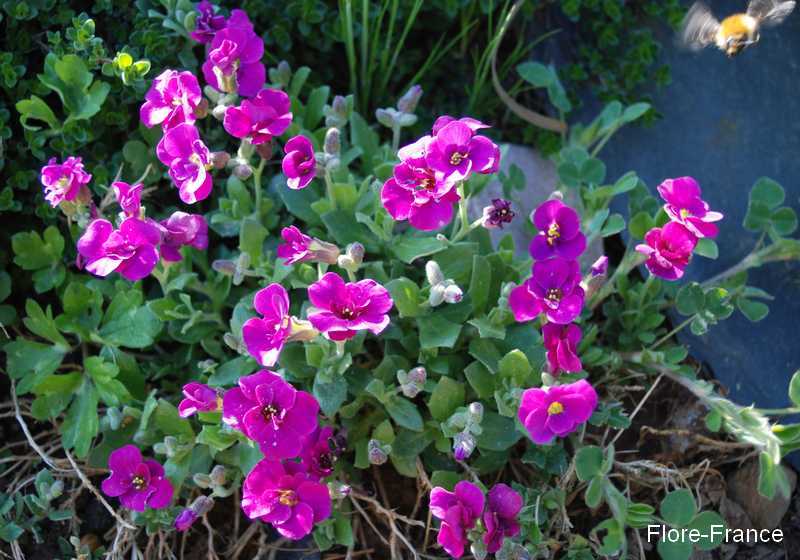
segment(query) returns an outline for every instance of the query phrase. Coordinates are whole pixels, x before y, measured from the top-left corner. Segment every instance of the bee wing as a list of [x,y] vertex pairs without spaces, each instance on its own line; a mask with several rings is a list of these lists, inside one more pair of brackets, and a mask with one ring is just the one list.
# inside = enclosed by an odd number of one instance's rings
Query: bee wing
[[794,0],[787,1],[785,0],[751,0],[748,6],[747,14],[758,20],[760,25],[766,27],[770,27],[778,25],[783,22],[794,9],[796,4]]
[[696,2],[692,6],[684,18],[678,37],[678,41],[680,45],[691,50],[698,50],[715,43],[715,37],[720,25],[719,21],[715,18],[709,8],[702,2]]

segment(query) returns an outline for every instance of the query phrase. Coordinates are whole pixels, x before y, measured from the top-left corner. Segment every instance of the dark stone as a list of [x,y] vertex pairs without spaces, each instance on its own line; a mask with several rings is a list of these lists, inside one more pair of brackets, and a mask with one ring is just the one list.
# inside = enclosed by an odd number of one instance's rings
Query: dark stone
[[[718,261],[696,257],[690,265],[684,281],[705,280],[739,262],[754,246],[757,236],[742,228],[749,190],[759,177],[768,176],[786,188],[786,204],[800,212],[800,61],[800,9],[796,10],[781,27],[763,30],[760,42],[732,60],[710,48],[695,54],[675,48],[671,32],[662,29],[663,58],[672,68],[673,83],[656,94],[654,104],[663,117],[652,127],[633,126],[620,131],[599,156],[607,163],[610,180],[629,170],[636,170],[653,192],[663,178],[692,175],[700,182],[705,198],[713,208],[725,214],[717,241],[721,252]],[[730,397],[741,404],[765,407],[788,407],[787,387],[792,373],[800,367],[797,320],[800,315],[800,264],[773,263],[750,272],[748,284],[762,288],[774,296],[768,317],[753,325],[738,311],[729,319],[711,328],[708,334],[697,338],[684,331],[680,339],[689,345],[693,356],[709,365],[714,374],[730,391]],[[743,1],[719,1],[710,3],[713,10],[721,17],[742,9]],[[588,110],[579,118],[585,121],[594,115]]]

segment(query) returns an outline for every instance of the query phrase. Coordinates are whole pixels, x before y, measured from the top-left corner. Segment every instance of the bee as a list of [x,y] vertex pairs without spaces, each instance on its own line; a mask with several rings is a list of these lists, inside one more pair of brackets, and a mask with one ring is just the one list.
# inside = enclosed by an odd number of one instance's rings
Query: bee
[[689,10],[683,22],[679,40],[682,45],[692,50],[699,50],[710,45],[714,45],[731,57],[738,55],[745,48],[758,42],[761,29],[778,25],[794,10],[796,2],[783,0],[750,0],[746,13],[733,14],[719,22],[704,2],[696,2]]

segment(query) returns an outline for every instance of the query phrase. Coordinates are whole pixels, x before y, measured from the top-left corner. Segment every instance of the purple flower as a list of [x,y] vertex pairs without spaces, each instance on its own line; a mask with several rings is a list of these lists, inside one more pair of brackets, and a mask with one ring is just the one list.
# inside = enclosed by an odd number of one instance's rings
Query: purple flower
[[204,216],[197,214],[190,214],[176,210],[167,220],[161,222],[162,234],[161,255],[164,260],[176,262],[181,260],[180,248],[184,246],[191,246],[199,250],[205,250],[208,246],[208,226]]
[[186,418],[198,412],[217,412],[221,407],[221,399],[217,391],[206,385],[196,382],[191,382],[184,385],[182,390],[184,397],[179,404],[178,409],[181,418]]
[[323,262],[336,265],[340,250],[334,245],[306,235],[294,225],[282,229],[281,236],[284,242],[277,247],[277,256],[284,259],[284,265],[290,265],[299,262]]
[[309,475],[317,479],[321,479],[331,475],[341,450],[340,444],[338,440],[334,435],[333,427],[327,426],[316,430],[310,435],[306,437],[301,455],[301,463]]
[[88,271],[94,275],[104,277],[115,271],[127,279],[133,281],[146,277],[157,264],[159,256],[156,246],[160,240],[160,231],[154,223],[136,218],[127,218],[120,225],[119,229],[115,230],[110,222],[101,218],[91,222],[77,243],[77,250]]
[[520,531],[520,526],[517,519],[523,504],[522,496],[506,484],[498,483],[488,492],[487,506],[483,516],[483,521],[486,531],[483,540],[488,553],[495,553],[500,550],[504,538],[510,538],[516,536]]
[[196,77],[190,72],[167,69],[154,79],[152,84],[145,96],[145,102],[140,109],[140,118],[143,124],[149,128],[160,124],[165,131],[183,123],[192,124],[196,121],[195,111],[202,101],[202,93]]
[[190,508],[185,508],[175,518],[173,525],[177,532],[183,532],[189,529],[194,523],[198,519],[198,515]]
[[523,392],[518,413],[518,418],[528,432],[532,440],[538,444],[550,444],[556,436],[563,437],[571,433],[581,424],[589,419],[597,406],[598,398],[594,389],[585,379],[570,384],[554,386],[546,389],[540,388],[529,388]]
[[195,22],[195,28],[190,34],[193,39],[198,42],[204,44],[211,42],[216,32],[225,27],[226,23],[225,16],[214,14],[214,6],[207,0],[203,0],[196,5],[196,8],[199,13]]
[[272,89],[262,89],[253,99],[245,99],[239,107],[230,107],[226,110],[223,123],[225,129],[228,133],[237,138],[249,137],[254,145],[270,142],[273,137],[282,135],[292,122],[291,103],[288,95],[283,91]]
[[683,225],[677,222],[669,222],[661,228],[653,228],[645,234],[645,243],[636,246],[636,250],[648,257],[645,264],[651,274],[667,280],[676,280],[682,277],[685,269],[689,262],[693,251],[698,241],[694,234]]
[[244,10],[233,10],[225,28],[215,33],[210,48],[207,59],[201,67],[207,83],[219,91],[238,94],[245,97],[255,96],[263,86],[266,76],[265,67],[260,61],[264,51],[264,41],[254,32],[252,24]]
[[287,472],[286,466],[276,461],[264,459],[255,466],[247,476],[243,484],[242,509],[250,519],[258,519],[272,525],[282,536],[294,540],[301,539],[311,532],[315,523],[319,523],[330,516],[332,507],[328,487],[300,472]]
[[459,119],[455,119],[454,117],[447,115],[442,115],[436,119],[432,128],[432,134],[435,135],[446,125],[456,121],[466,125],[474,132],[476,132],[481,129],[492,128],[488,125],[470,117],[463,117]]
[[718,234],[718,228],[713,222],[719,221],[724,217],[721,213],[709,210],[709,205],[701,197],[701,188],[695,179],[691,177],[682,177],[674,179],[668,179],[656,188],[666,203],[664,208],[670,219],[683,225],[693,234],[699,238],[707,237],[712,238]]
[[516,215],[511,209],[511,204],[508,200],[496,198],[492,200],[492,205],[488,206],[483,209],[483,215],[482,226],[488,229],[502,228],[503,224],[510,223]]
[[394,304],[387,290],[381,285],[370,279],[347,283],[336,273],[328,272],[308,288],[308,296],[315,310],[309,312],[308,319],[314,327],[331,340],[338,341],[346,340],[356,335],[358,330],[368,330],[377,336],[390,324],[388,313]]
[[173,493],[173,488],[169,480],[165,478],[163,467],[157,462],[153,460],[143,460],[139,449],[135,446],[130,444],[117,449],[110,454],[108,461],[108,466],[112,474],[103,481],[101,487],[104,493],[111,497],[118,497],[123,507],[142,513],[146,508],[157,509],[165,508],[170,504]]
[[81,158],[69,156],[63,163],[56,163],[56,158],[51,158],[46,166],[41,169],[40,179],[44,189],[45,198],[54,209],[63,201],[74,201],[84,186],[91,180],[92,176],[84,170]]
[[291,189],[295,190],[305,188],[314,178],[316,174],[316,163],[314,151],[312,143],[305,136],[295,136],[288,141],[284,147],[285,155],[282,161],[282,170],[287,179],[287,186]]
[[258,291],[254,298],[254,305],[257,312],[262,315],[262,318],[254,317],[247,320],[242,327],[242,335],[248,351],[260,365],[270,367],[275,364],[285,343],[291,332],[292,326],[292,320],[289,311],[290,300],[286,291],[279,283],[274,283]]
[[159,160],[169,168],[169,174],[174,183],[178,187],[181,200],[187,204],[191,204],[203,200],[209,196],[212,186],[212,178],[209,171],[213,166],[211,153],[200,138],[199,133],[195,127],[184,122],[166,131],[158,145],[156,150]]
[[392,218],[398,221],[408,220],[411,226],[422,231],[432,231],[447,225],[452,219],[454,212],[454,206],[460,199],[453,182],[444,180],[429,168],[414,167],[405,161],[395,166],[393,176],[385,182],[381,191],[381,202]]
[[263,370],[255,374],[238,378],[238,386],[227,391],[223,399],[223,421],[260,444],[261,449],[267,458],[276,459],[296,457],[301,451],[303,438],[314,431],[318,424],[319,405],[314,397],[306,392],[297,390],[279,376],[267,370]]
[[509,299],[509,304],[517,321],[525,321],[534,319],[543,311],[548,319],[551,323],[566,324],[571,322],[580,314],[584,300],[584,291],[579,285],[581,279],[579,264],[575,261],[557,257],[534,263],[531,277],[520,285],[512,290]]
[[592,277],[602,276],[606,274],[608,269],[609,260],[607,256],[603,255],[594,262],[591,267],[591,273]]
[[581,371],[582,365],[577,353],[577,348],[582,336],[581,328],[574,324],[564,325],[548,323],[542,327],[543,343],[547,353],[547,360],[551,374],[557,374],[561,371],[570,372],[576,372]]
[[441,487],[434,487],[431,491],[429,505],[431,514],[442,521],[438,537],[438,542],[448,554],[455,558],[461,557],[468,542],[466,533],[474,527],[484,508],[484,496],[481,490],[473,483],[466,481],[461,481],[456,484],[453,493]]
[[143,186],[140,182],[133,185],[120,181],[112,182],[112,188],[114,189],[117,201],[124,213],[128,217],[140,217],[141,203],[141,198]]
[[542,260],[555,256],[559,256],[568,259],[575,259],[583,253],[586,247],[586,238],[580,230],[580,217],[576,211],[559,200],[548,200],[539,206],[532,215],[532,220],[540,233],[533,238],[529,248],[531,256],[535,259]]
[[444,177],[454,180],[463,180],[473,171],[480,173],[490,173],[495,171],[499,162],[499,148],[490,140],[483,136],[476,135],[469,125],[459,121],[453,121],[442,127],[435,135],[429,144],[426,156],[426,162],[433,170],[442,173]]

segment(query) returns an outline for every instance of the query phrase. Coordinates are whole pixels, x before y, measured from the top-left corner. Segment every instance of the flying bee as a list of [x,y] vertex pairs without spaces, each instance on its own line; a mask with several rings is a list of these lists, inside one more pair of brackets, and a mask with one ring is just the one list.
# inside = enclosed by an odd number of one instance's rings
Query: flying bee
[[709,8],[702,2],[696,2],[689,10],[683,22],[679,38],[681,44],[692,50],[699,50],[712,44],[726,53],[728,57],[734,57],[745,48],[758,42],[761,28],[773,27],[783,22],[795,7],[796,1],[776,0],[750,0],[746,13],[732,14],[720,22],[716,19]]

